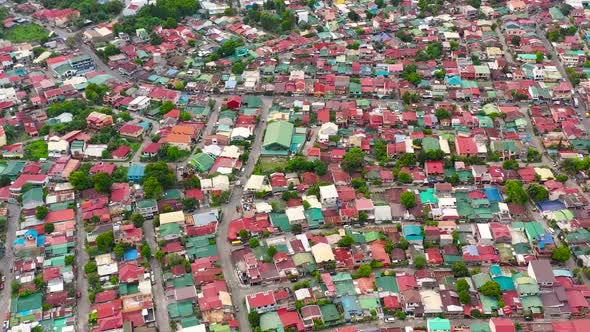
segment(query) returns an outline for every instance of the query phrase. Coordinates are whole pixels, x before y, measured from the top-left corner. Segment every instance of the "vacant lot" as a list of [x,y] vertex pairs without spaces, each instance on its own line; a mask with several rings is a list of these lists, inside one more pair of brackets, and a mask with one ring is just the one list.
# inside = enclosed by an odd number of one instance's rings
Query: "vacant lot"
[[36,24],[24,24],[15,27],[4,32],[4,38],[11,41],[15,43],[40,41],[48,36],[48,32],[42,27]]

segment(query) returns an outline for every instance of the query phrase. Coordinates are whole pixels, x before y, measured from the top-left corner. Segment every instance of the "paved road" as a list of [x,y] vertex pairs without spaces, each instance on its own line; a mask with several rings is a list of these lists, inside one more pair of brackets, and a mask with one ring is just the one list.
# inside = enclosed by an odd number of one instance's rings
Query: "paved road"
[[14,274],[12,270],[14,259],[12,242],[13,243],[16,237],[17,225],[18,227],[20,216],[20,206],[13,204],[9,204],[7,207],[9,212],[6,236],[5,254],[0,261],[0,270],[2,271],[2,275],[6,277],[5,284],[5,288],[0,293],[0,327],[3,323],[4,314],[10,309],[11,289],[11,284],[14,279]]
[[[229,203],[222,208],[223,219],[218,228],[216,240],[220,261],[224,276],[229,288],[233,303],[235,308],[239,308],[235,315],[240,327],[240,331],[245,332],[251,332],[244,301],[246,295],[256,292],[258,288],[253,288],[242,286],[239,280],[231,260],[231,255],[232,247],[227,238],[229,222],[241,216],[236,211],[236,206],[240,205],[243,192],[242,186],[233,188]],[[242,175],[242,184],[252,172],[261,152],[261,146],[269,108],[272,104],[272,98],[262,98],[263,106],[261,117],[261,121],[257,126],[255,132],[255,139],[251,149],[248,162],[245,165],[245,170]],[[259,286],[259,290],[263,290],[263,286]]]
[[77,276],[76,287],[81,292],[81,296],[77,303],[76,316],[76,326],[78,331],[88,331],[88,323],[90,312],[90,303],[88,291],[88,284],[87,279],[84,275],[84,266],[90,259],[85,247],[86,233],[82,216],[82,209],[78,208],[76,215],[76,247],[75,251],[76,259]]
[[[536,32],[541,39],[545,48],[550,51],[553,63],[556,67],[560,73],[562,77],[571,83],[564,66],[561,62],[557,53],[551,42],[547,39],[543,30],[542,30],[537,23],[536,28]],[[585,129],[586,133],[590,132],[590,118],[586,118],[585,115],[586,111],[584,106],[582,105],[581,100],[578,93],[574,91],[574,95],[572,96],[577,96],[580,101],[580,105],[576,108],[575,107],[576,112],[582,119],[581,121]]]
[[[156,321],[160,332],[167,332],[171,330],[167,309],[167,300],[163,285],[163,274],[160,262],[156,259],[152,257],[150,260],[151,271],[155,278],[155,283],[152,288],[153,298],[155,309]],[[153,254],[159,249],[156,241],[154,229],[152,222],[148,220],[143,224],[144,233],[144,237],[148,243]]]
[[[95,53],[93,49],[81,41],[76,44],[81,54],[86,54],[90,56],[94,61],[96,65],[97,69],[96,71],[103,72],[109,74],[121,82],[125,82],[131,79],[122,75],[119,71],[113,70],[104,63]],[[38,23],[45,27],[47,30],[52,31],[59,37],[66,41],[69,37],[73,37],[77,33],[81,33],[84,31],[80,30],[79,32],[70,32],[66,30],[56,27],[49,25],[47,22],[39,21],[36,23]]]

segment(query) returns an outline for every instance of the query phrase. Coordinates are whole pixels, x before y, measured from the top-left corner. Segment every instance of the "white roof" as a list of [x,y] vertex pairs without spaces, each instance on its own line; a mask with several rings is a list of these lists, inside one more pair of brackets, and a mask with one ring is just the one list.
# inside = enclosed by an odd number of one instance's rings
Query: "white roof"
[[391,208],[388,204],[387,206],[375,206],[374,209],[375,220],[379,221],[383,221],[392,220],[392,217]]
[[493,239],[491,232],[491,230],[488,224],[479,223],[477,224],[478,232],[479,234],[481,239],[489,239],[489,240]]
[[206,326],[205,324],[202,324],[198,325],[185,328],[183,328],[179,331],[184,332],[205,332],[207,331]]
[[113,261],[111,255],[109,254],[101,254],[103,255],[98,255],[95,257],[95,261],[97,265],[97,266],[110,264]]
[[88,144],[85,150],[84,149],[84,154],[87,156],[102,158],[102,152],[107,149],[107,145],[105,144]]
[[338,126],[335,124],[331,122],[328,122],[321,125],[319,133],[321,134],[328,135],[336,135],[338,131]]
[[256,211],[259,213],[268,213],[272,212],[272,206],[268,203],[264,201],[259,201],[255,203],[255,205]]
[[425,313],[428,312],[442,312],[443,308],[442,300],[439,294],[432,290],[424,290],[419,292],[424,305],[424,309]]
[[211,155],[218,156],[222,153],[222,149],[220,146],[213,144],[212,145],[208,145],[203,148],[203,152]]
[[303,220],[305,220],[304,207],[300,205],[301,206],[290,207],[286,209],[285,214],[286,214],[288,218],[290,223],[297,222]]
[[246,138],[250,137],[252,133],[250,129],[246,127],[235,127],[237,128],[233,128],[230,135],[231,139],[237,138],[238,137],[242,138]]
[[219,175],[213,178],[212,179],[212,184],[213,190],[220,190],[225,191],[229,190],[229,177],[225,175]]
[[115,274],[118,272],[118,264],[115,262],[110,264],[105,265],[101,265],[97,267],[97,271],[100,277],[105,276]]
[[130,102],[130,105],[135,105],[150,101],[150,98],[147,96],[139,96]]
[[302,288],[297,290],[296,289],[295,294],[296,300],[303,300],[311,297],[311,292],[310,294],[309,288]]
[[262,175],[251,175],[246,184],[244,188],[247,191],[258,191],[262,190],[262,189],[264,182],[265,177]]
[[321,209],[322,207],[322,205],[317,198],[317,196],[313,195],[308,195],[310,196],[304,195],[302,197],[302,201],[306,201],[310,204],[310,208],[317,208]]
[[183,224],[184,224],[185,219],[184,212],[182,211],[173,211],[175,212],[164,213],[160,214],[160,224],[176,223]]
[[338,193],[335,185],[334,184],[330,184],[332,185],[322,186],[319,187],[320,191],[320,195],[322,199],[335,198],[339,197],[338,196]]
[[330,261],[334,261],[335,259],[332,249],[330,245],[326,243],[319,243],[312,246],[311,250],[313,255],[316,262],[317,263],[327,262]]
[[224,147],[220,155],[221,157],[225,157],[233,159],[238,159],[241,154],[241,151],[239,147],[234,145],[228,145]]
[[440,148],[445,154],[449,154],[451,153],[449,144],[447,140],[441,137],[439,137],[439,144]]

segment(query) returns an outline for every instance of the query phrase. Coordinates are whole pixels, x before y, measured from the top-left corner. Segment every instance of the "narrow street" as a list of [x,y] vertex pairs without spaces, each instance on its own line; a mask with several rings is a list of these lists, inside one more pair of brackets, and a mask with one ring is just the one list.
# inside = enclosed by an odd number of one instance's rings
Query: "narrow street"
[[88,331],[88,323],[90,312],[90,303],[88,291],[88,284],[86,276],[85,278],[84,267],[89,260],[89,256],[85,249],[86,232],[84,226],[84,222],[82,218],[82,209],[78,208],[76,212],[76,246],[75,253],[77,274],[76,277],[76,288],[80,291],[81,295],[77,302],[76,317],[76,326],[79,331]]
[[150,247],[152,252],[152,258],[150,258],[150,262],[151,272],[154,276],[155,282],[152,288],[152,292],[155,310],[155,316],[159,332],[166,332],[171,331],[167,308],[167,300],[163,285],[163,274],[160,262],[156,259],[153,256],[158,249],[156,241],[154,228],[151,220],[144,222],[143,228],[144,232],[144,236]]
[[9,311],[11,295],[11,284],[14,280],[14,274],[12,270],[14,258],[13,251],[13,243],[15,239],[20,217],[20,207],[15,204],[7,204],[8,212],[8,219],[6,229],[5,253],[0,262],[0,270],[2,271],[2,275],[6,277],[4,289],[0,293],[0,317],[0,324],[4,324],[4,314]]
[[[248,319],[248,314],[244,304],[244,300],[247,295],[255,292],[254,290],[242,285],[238,278],[237,274],[231,259],[232,246],[227,238],[229,222],[234,219],[239,218],[240,214],[236,210],[236,206],[240,206],[243,193],[242,186],[233,188],[229,203],[222,208],[223,219],[218,227],[216,240],[221,265],[225,279],[228,285],[234,307],[236,310],[235,315],[240,327],[240,331],[245,332],[250,332],[251,328]],[[253,171],[261,152],[261,148],[263,136],[266,126],[266,119],[269,109],[272,105],[272,98],[262,98],[263,103],[261,121],[257,126],[255,130],[255,139],[252,145],[248,161],[245,165],[245,170],[241,177],[242,180],[246,180]]]

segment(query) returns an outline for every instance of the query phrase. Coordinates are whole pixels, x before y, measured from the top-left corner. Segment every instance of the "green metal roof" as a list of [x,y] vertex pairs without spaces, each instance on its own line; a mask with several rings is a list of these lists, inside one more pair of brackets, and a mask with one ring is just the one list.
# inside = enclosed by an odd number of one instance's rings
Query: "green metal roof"
[[276,121],[268,124],[265,135],[263,145],[266,149],[272,148],[276,148],[289,149],[291,145],[291,141],[293,133],[294,126],[292,123],[285,121]]

